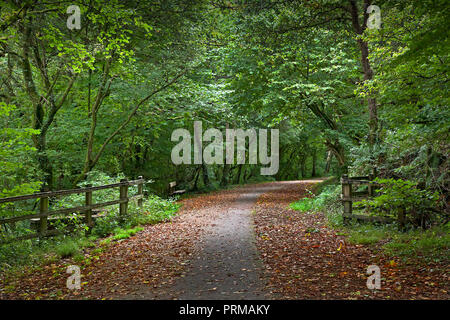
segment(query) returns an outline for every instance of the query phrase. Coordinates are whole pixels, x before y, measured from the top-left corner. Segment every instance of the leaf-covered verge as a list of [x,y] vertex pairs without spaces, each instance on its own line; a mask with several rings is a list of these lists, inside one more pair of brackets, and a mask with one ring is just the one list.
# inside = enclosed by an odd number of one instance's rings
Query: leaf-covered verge
[[[442,224],[442,216],[434,212],[433,224],[428,230],[417,229],[414,218],[407,225],[407,231],[400,231],[396,220],[391,224],[362,224],[354,221],[347,225],[343,225],[342,212],[342,206],[338,200],[341,190],[341,186],[332,184],[323,188],[314,194],[309,190],[310,196],[296,201],[288,205],[291,209],[299,211],[304,214],[316,214],[321,211],[327,219],[327,224],[345,237],[350,243],[370,245],[393,257],[418,263],[435,262],[450,263],[450,226],[449,222]],[[426,210],[437,204],[437,195],[418,190],[411,190],[415,185],[410,182],[404,182],[388,180],[386,186],[378,191],[384,191],[373,199],[368,201],[371,205],[370,209],[364,207],[358,210],[354,210],[354,214],[368,214],[375,215],[381,212],[383,215],[390,214],[397,219],[396,211],[392,209],[405,208],[408,217],[421,212],[411,210],[422,208]],[[400,197],[397,189],[393,191],[388,187],[395,183],[402,186],[403,193]],[[386,180],[378,179],[378,183],[386,183]],[[378,211],[373,209],[373,207],[383,207]],[[426,197],[428,202],[424,201],[421,197]],[[406,190],[404,186],[410,186]]]
[[[437,232],[433,235],[432,230],[426,237],[421,233],[416,234],[417,242],[407,250],[417,250],[423,257],[405,251],[407,259],[402,259],[403,255],[397,248],[393,248],[392,244],[400,242],[400,238],[415,242],[413,234],[400,234],[394,229],[358,225],[344,228],[338,218],[339,212],[334,215],[326,211],[309,210],[305,212],[291,209],[290,204],[307,195],[307,190],[313,189],[312,181],[304,181],[303,183],[281,182],[285,187],[281,190],[269,192],[260,198],[254,212],[255,229],[257,236],[257,246],[263,259],[268,281],[267,289],[278,299],[400,299],[422,300],[427,299],[449,299],[448,284],[448,235]],[[367,268],[371,265],[378,265],[381,273],[381,290],[370,290],[367,286]],[[333,193],[336,188],[332,185],[324,189],[324,193]],[[430,240],[431,246],[418,242]],[[385,250],[379,250],[383,244],[390,246]],[[387,240],[388,235],[393,237],[392,241]],[[374,235],[380,236],[375,240]]]

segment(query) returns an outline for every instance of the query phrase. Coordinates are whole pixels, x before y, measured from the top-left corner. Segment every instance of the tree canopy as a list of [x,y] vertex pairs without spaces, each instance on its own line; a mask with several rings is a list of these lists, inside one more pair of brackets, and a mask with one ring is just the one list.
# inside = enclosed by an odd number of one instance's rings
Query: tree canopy
[[[123,174],[128,177],[143,176],[154,180],[151,189],[161,194],[172,179],[191,190],[267,178],[259,176],[259,164],[206,164],[174,165],[170,158],[172,132],[179,127],[193,131],[193,121],[202,121],[204,128],[278,128],[280,132],[280,169],[273,179],[281,180],[345,173],[364,174],[376,169],[381,177],[410,179],[448,198],[449,176],[448,38],[448,3],[443,0],[412,1],[328,0],[249,1],[163,0],[129,1],[79,0],[76,4],[80,9],[80,29],[68,27],[73,14],[67,1],[10,0],[0,3],[0,98],[1,196],[29,193],[37,190],[69,188],[83,182],[91,171],[100,171],[112,176]],[[371,27],[370,5],[380,7],[380,28]]]

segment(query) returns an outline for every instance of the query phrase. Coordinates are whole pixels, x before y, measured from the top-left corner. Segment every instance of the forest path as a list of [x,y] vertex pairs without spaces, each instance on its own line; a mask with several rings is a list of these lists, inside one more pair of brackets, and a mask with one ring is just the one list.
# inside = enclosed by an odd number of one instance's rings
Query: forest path
[[[84,250],[82,260],[70,258],[50,262],[38,268],[32,268],[11,279],[0,279],[0,299],[216,299],[220,300],[277,299],[449,299],[447,264],[429,262],[425,265],[414,262],[403,263],[398,258],[386,256],[378,246],[347,243],[347,235],[342,230],[330,228],[324,215],[320,213],[295,211],[289,208],[289,204],[307,195],[307,190],[323,179],[275,182],[241,186],[191,197],[180,201],[183,205],[178,214],[171,222],[145,226],[143,230],[129,239],[109,242],[99,241],[96,247]],[[382,289],[373,291],[367,288],[367,268],[370,264],[380,266],[383,275]],[[81,290],[71,290],[67,289],[67,268],[71,265],[79,266],[81,275]]]
[[257,249],[252,214],[252,209],[260,195],[266,192],[281,189],[282,185],[274,183],[255,185],[242,188],[238,197],[225,208],[218,208],[218,214],[210,220],[204,234],[196,244],[196,255],[181,276],[172,283],[163,287],[156,291],[150,290],[143,290],[122,298],[139,299],[191,299],[196,300],[211,299],[215,300],[230,299],[240,300],[245,299],[264,299],[270,297],[265,290],[264,268]]
[[[179,202],[183,205],[171,222],[144,226],[144,230],[127,239],[116,241],[99,240],[94,248],[85,248],[81,259],[68,258],[54,261],[6,280],[0,278],[0,299],[194,299],[262,299],[266,297],[263,267],[255,243],[252,209],[259,197],[265,193],[283,189],[279,181],[249,185],[244,185],[205,194],[194,195]],[[67,288],[67,268],[72,265],[80,267],[81,289],[71,290]]]

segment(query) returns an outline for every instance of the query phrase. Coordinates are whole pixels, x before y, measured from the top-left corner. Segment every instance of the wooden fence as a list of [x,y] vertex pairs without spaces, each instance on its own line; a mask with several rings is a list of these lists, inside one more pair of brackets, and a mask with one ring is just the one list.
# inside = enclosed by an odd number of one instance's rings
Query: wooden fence
[[[39,199],[39,213],[11,217],[0,219],[0,226],[7,224],[14,224],[19,221],[39,219],[38,228],[37,232],[23,236],[8,239],[2,241],[0,232],[0,244],[8,243],[13,241],[30,239],[38,237],[44,237],[56,235],[62,233],[58,230],[48,230],[48,217],[58,215],[65,215],[75,213],[84,213],[86,225],[90,228],[93,226],[93,209],[101,208],[117,204],[119,204],[119,213],[120,217],[124,217],[127,213],[128,205],[129,200],[137,199],[138,206],[142,207],[143,195],[143,186],[145,181],[141,176],[136,180],[129,181],[124,178],[118,183],[100,186],[89,186],[75,189],[54,191],[42,192],[29,195],[16,196],[5,198],[0,198],[0,204],[33,199]],[[72,194],[79,194],[85,192],[85,205],[76,207],[53,210],[49,210],[49,199],[53,197],[62,196],[66,196]],[[99,190],[110,189],[113,188],[119,188],[119,199],[100,203],[93,203],[92,198],[92,193]],[[138,185],[137,195],[128,198],[128,187],[133,185]]]
[[[354,177],[348,177],[348,175],[343,175],[341,178],[342,191],[341,196],[341,200],[343,204],[343,213],[344,223],[348,224],[352,219],[364,222],[392,223],[392,219],[387,217],[373,216],[359,215],[353,214],[353,202],[357,202],[364,199],[368,199],[375,196],[375,188],[380,186],[374,182],[374,175]],[[362,186],[367,186],[367,189],[360,191],[356,191],[353,187]]]

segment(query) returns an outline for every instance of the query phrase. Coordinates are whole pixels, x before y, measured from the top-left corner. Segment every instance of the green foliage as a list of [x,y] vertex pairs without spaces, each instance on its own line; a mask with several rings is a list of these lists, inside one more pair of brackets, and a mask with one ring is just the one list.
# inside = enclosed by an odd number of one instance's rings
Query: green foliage
[[[260,6],[258,0],[223,10],[220,3],[204,1],[153,0],[143,1],[93,0],[78,3],[82,16],[82,33],[66,28],[66,4],[56,1],[0,1],[0,197],[33,193],[46,184],[56,190],[88,185],[103,185],[142,175],[156,182],[145,187],[146,193],[167,196],[168,182],[176,180],[179,187],[191,191],[208,191],[239,183],[295,179],[348,172],[352,175],[366,174],[375,166],[385,179],[378,197],[365,203],[374,214],[397,215],[404,210],[411,225],[430,225],[448,220],[450,151],[449,139],[450,121],[448,67],[449,42],[448,32],[448,0],[379,1],[383,21],[381,30],[355,31],[350,9],[336,0],[288,1],[269,1],[269,6]],[[280,170],[274,178],[259,176],[260,165],[173,165],[170,160],[171,134],[177,127],[191,130],[194,119],[202,121],[205,128],[280,128]],[[110,235],[118,228],[128,229],[143,224],[170,221],[178,207],[173,201],[150,196],[141,210],[131,202],[128,217],[119,217],[117,204],[103,211],[92,232],[100,237]],[[339,201],[340,185],[331,185],[290,206],[303,212],[324,211],[330,226],[342,226],[342,209]],[[37,252],[52,242],[32,240],[10,245],[10,252],[0,247],[0,261],[19,261],[25,253]],[[37,201],[0,205],[0,218],[37,212]],[[84,194],[51,199],[51,209],[84,205]],[[1,227],[1,236],[24,235],[30,232],[30,224],[26,221]],[[55,222],[57,228],[75,227],[79,238],[86,228],[81,215]],[[117,199],[117,189],[93,192],[93,203]],[[371,74],[362,72],[362,46],[367,41]],[[377,117],[378,124],[374,143],[368,139],[369,115]],[[375,242],[380,236],[375,230],[373,235],[361,233],[351,235],[356,241]],[[376,99],[376,113],[368,110],[367,97]],[[362,23],[363,1],[356,1],[359,19]],[[136,187],[129,187],[130,196],[137,193]]]
[[406,261],[419,259],[419,261],[430,262],[450,262],[450,232],[443,227],[434,227],[426,231],[412,230],[405,232],[398,232],[395,227],[391,225],[386,226],[360,225],[356,224],[344,229],[350,234],[348,238],[349,242],[355,244],[381,245],[383,250],[388,256],[395,257],[400,257]]
[[96,237],[92,236],[87,237],[78,234],[67,236],[58,236],[53,238],[41,239],[35,239],[23,241],[13,242],[9,244],[0,246],[0,272],[10,272],[19,271],[25,268],[38,267],[44,264],[53,262],[60,258],[66,258],[81,255],[84,248],[89,248],[95,246],[96,241]]
[[329,185],[326,185],[320,188],[322,190],[315,190],[316,194],[309,190],[307,190],[309,197],[306,197],[296,202],[290,204],[290,208],[303,212],[327,211],[327,209],[331,209],[336,199],[336,191],[337,187],[333,184]]
[[127,222],[127,225],[133,226],[141,224],[153,224],[163,222],[167,222],[171,220],[174,216],[179,208],[180,208],[180,204],[177,204],[174,200],[168,199],[163,199],[157,196],[153,195],[145,199],[142,209],[135,204],[131,204],[130,209],[130,215]]
[[[107,175],[106,173],[95,170],[92,170],[87,176],[86,180],[78,184],[78,187],[85,187],[88,185],[99,186],[117,183],[119,180],[124,178],[124,174],[119,174],[114,177]],[[79,206],[84,204],[85,199],[85,195],[82,193],[78,194],[73,194],[63,197],[57,201],[54,205],[55,208],[63,208]],[[118,196],[118,192],[117,188],[108,188],[110,189],[97,190],[92,193],[92,198],[93,203],[107,202],[108,201],[116,200]],[[136,194],[137,190],[137,186],[129,186],[129,194],[132,195]],[[113,206],[108,209],[108,211],[119,208],[118,206]]]
[[350,243],[357,244],[376,244],[381,240],[386,238],[386,228],[377,227],[370,225],[360,225],[350,230],[351,230],[350,234],[348,239]]
[[95,222],[95,226],[93,227],[92,232],[95,235],[99,237],[105,237],[109,235],[118,227],[119,227],[119,215],[117,209],[116,211],[112,211],[108,213],[103,217],[98,218]]
[[94,228],[92,229],[92,233],[100,237],[105,237],[122,227],[128,229],[140,225],[153,224],[170,221],[180,206],[179,204],[169,199],[163,199],[157,196],[153,195],[144,199],[142,208],[139,208],[136,202],[129,202],[128,215],[124,217],[119,216],[118,210],[111,211],[96,220]]
[[140,231],[144,230],[143,229],[142,227],[137,227],[133,228],[127,229],[118,228],[114,230],[114,234],[113,239],[116,240],[121,240],[126,239],[134,235]]
[[65,241],[59,244],[56,248],[56,253],[62,258],[66,258],[71,257],[79,253],[80,248],[78,247],[78,243],[75,241],[71,239],[66,239]]
[[0,193],[0,198],[12,196],[32,193],[38,190],[41,184],[40,181],[35,181],[32,177],[36,172],[36,168],[32,161],[32,156],[37,150],[31,146],[31,136],[39,131],[28,128],[14,127],[15,123],[13,120],[13,127],[11,127],[11,121],[16,113],[16,106],[0,101]]
[[314,198],[306,198],[306,197],[296,202],[290,204],[291,209],[303,212],[311,212],[317,210],[317,208],[321,205],[318,203],[318,199]]
[[397,218],[401,214],[405,214],[411,224],[425,226],[425,223],[430,223],[431,213],[439,207],[439,193],[426,190],[422,190],[417,187],[417,183],[411,181],[398,179],[382,179],[378,178],[374,180],[382,186],[375,191],[381,193],[372,199],[355,203],[355,206],[362,205],[368,206],[371,211],[377,214],[383,214]]
[[392,240],[383,246],[384,249],[388,254],[401,257],[405,259],[417,258],[435,262],[442,262],[446,263],[450,262],[450,233],[442,228],[435,228],[422,232],[412,232],[405,234],[395,234],[392,236]]
[[321,211],[325,216],[329,226],[335,228],[339,228],[343,226],[342,210],[342,206],[339,200],[339,196],[341,191],[341,186],[333,183],[336,179],[330,179],[327,181],[323,182],[316,187],[316,196],[310,191],[311,198],[305,198],[290,204],[290,208],[304,212],[316,212]]

